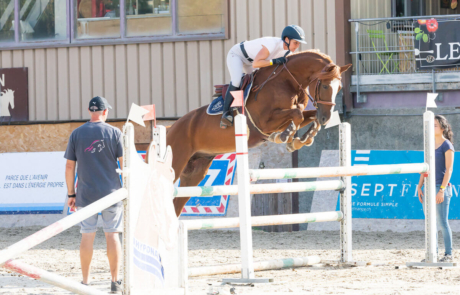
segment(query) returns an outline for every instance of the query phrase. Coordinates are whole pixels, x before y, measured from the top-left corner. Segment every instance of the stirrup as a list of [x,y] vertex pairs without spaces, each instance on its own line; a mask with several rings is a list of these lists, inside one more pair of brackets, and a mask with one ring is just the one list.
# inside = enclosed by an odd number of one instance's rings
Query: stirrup
[[[227,115],[223,115],[220,122],[220,126],[222,129],[226,129],[228,127],[232,127],[233,125],[233,117],[231,112],[229,111]],[[231,120],[227,119],[230,117],[231,117]]]

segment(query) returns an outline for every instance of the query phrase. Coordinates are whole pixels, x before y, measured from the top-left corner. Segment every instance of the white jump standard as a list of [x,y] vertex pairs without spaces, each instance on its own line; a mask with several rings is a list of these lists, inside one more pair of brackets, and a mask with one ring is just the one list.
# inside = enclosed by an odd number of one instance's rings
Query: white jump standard
[[437,262],[437,243],[436,234],[437,230],[436,219],[436,177],[434,172],[435,170],[435,146],[434,123],[434,114],[429,111],[424,113],[423,119],[424,139],[424,161],[430,167],[432,167],[426,178],[425,177],[424,190],[425,200],[423,204],[425,215],[425,241],[426,247],[425,262],[407,262],[405,266],[412,267],[453,267],[458,265],[454,262]]

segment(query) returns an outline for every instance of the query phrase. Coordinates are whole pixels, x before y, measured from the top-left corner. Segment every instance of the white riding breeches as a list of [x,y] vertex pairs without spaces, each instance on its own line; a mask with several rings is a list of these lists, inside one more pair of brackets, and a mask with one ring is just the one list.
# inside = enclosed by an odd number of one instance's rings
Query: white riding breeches
[[240,84],[243,73],[249,74],[254,70],[251,63],[248,61],[246,59],[242,53],[240,48],[240,44],[237,44],[232,47],[228,53],[227,58],[227,66],[230,73],[231,79],[231,84],[236,87],[240,87]]

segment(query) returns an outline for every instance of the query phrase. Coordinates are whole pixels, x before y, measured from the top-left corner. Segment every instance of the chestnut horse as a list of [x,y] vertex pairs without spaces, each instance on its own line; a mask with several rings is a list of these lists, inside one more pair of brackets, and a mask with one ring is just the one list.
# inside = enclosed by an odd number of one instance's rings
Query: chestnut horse
[[[268,140],[278,143],[286,143],[289,151],[293,151],[305,145],[311,145],[314,137],[321,127],[329,121],[336,96],[341,86],[341,73],[347,70],[351,65],[340,67],[334,64],[330,57],[315,50],[310,50],[290,55],[285,66],[261,68],[257,73],[254,80],[255,87],[259,92],[256,98],[256,91],[251,92],[246,103],[246,113],[248,117],[248,144],[249,148],[255,147]],[[167,132],[167,145],[171,146],[173,153],[173,159],[172,166],[176,174],[175,181],[180,177],[180,186],[197,186],[204,178],[215,156],[223,153],[235,152],[235,136],[233,127],[225,129],[220,128],[220,116],[207,115],[207,106],[203,106],[188,113],[172,125]],[[179,216],[189,198],[174,198],[174,204],[177,216]],[[302,138],[293,138],[296,131],[313,122],[312,126]],[[313,102],[317,110],[304,110],[310,98]]]

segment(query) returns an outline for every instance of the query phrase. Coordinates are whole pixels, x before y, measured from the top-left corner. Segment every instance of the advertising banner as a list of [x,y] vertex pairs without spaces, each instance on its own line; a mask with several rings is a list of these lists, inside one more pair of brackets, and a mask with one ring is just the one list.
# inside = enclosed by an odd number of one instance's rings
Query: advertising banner
[[0,214],[62,214],[63,212],[67,191],[65,180],[65,165],[66,161],[63,156],[65,152],[39,152],[35,153],[8,153],[0,154]]
[[[366,176],[358,176],[352,177],[352,202],[353,218],[408,219],[424,219],[422,205],[419,201],[417,193],[417,187],[419,180],[420,174],[401,174]],[[366,151],[358,150],[352,152],[352,165],[375,165],[396,164],[419,163],[423,162],[423,151],[390,151],[376,150]],[[460,163],[454,160],[454,170],[451,180],[453,195],[450,202],[450,208],[449,219],[460,219],[460,203],[458,196],[460,189],[460,170]],[[460,157],[460,153],[456,152],[457,157]],[[339,207],[337,203],[337,211]]]
[[414,22],[414,40],[415,58],[417,70],[426,70],[457,67],[460,63],[460,21],[456,20],[430,19],[420,20]]

